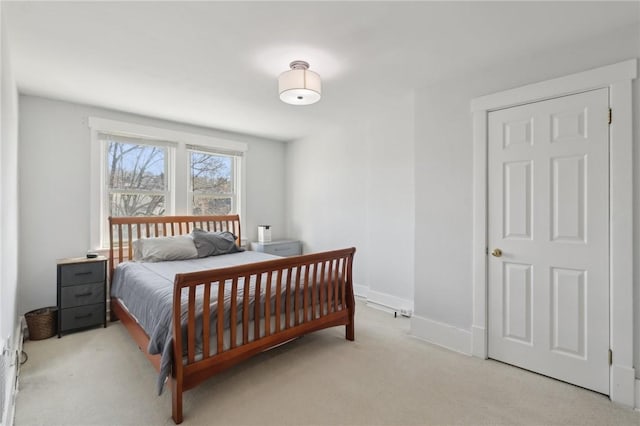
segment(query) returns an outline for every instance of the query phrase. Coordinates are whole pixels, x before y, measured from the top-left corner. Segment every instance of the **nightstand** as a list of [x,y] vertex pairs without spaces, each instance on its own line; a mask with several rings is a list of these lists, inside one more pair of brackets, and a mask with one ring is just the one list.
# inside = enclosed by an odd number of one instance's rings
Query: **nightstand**
[[298,255],[302,254],[301,242],[296,240],[281,240],[275,241],[262,243],[258,242],[251,242],[251,248],[253,251],[262,252],[279,256],[291,256]]
[[57,295],[58,317],[58,338],[63,333],[99,325],[107,326],[106,317],[106,280],[107,258],[102,255],[92,259],[84,257],[60,259],[57,262]]

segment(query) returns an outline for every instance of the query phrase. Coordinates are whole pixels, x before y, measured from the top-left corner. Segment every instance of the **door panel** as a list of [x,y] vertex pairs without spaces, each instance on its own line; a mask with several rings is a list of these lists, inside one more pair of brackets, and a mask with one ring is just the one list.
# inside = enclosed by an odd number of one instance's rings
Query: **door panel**
[[504,238],[527,239],[531,239],[531,224],[532,214],[531,209],[532,205],[531,201],[532,195],[532,169],[530,161],[520,161],[518,162],[508,162],[504,164],[504,192],[505,196],[504,207]]
[[532,344],[532,323],[531,319],[532,305],[531,281],[532,273],[531,265],[509,263],[504,262],[504,303],[503,307],[504,317],[504,337],[524,343]]
[[585,206],[586,172],[586,156],[581,155],[573,157],[552,158],[552,174],[551,178],[552,198],[551,216],[552,224],[552,241],[563,242],[572,242],[585,244],[585,223],[586,211]]
[[551,326],[552,338],[552,349],[566,354],[579,356],[585,359],[586,323],[586,288],[585,271],[557,268],[552,268],[552,322]]
[[489,251],[500,247],[503,256],[488,256],[489,320],[489,357],[607,394],[609,390],[609,246],[608,175],[608,89],[601,89],[511,108],[489,113],[488,230]]

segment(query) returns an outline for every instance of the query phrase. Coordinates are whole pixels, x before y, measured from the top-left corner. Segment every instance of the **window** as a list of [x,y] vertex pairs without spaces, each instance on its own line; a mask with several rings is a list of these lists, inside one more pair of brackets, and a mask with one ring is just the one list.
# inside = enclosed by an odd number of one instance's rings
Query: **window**
[[225,215],[236,211],[237,195],[235,171],[236,167],[234,156],[219,154],[210,151],[206,152],[196,147],[190,147],[189,156],[189,168],[190,172],[189,187],[189,198],[192,214],[199,215]]
[[91,224],[91,248],[96,249],[108,247],[108,216],[146,216],[191,214],[196,215],[213,215],[242,214],[243,162],[247,144],[210,137],[91,117],[88,122],[92,131]]
[[125,141],[121,138],[105,136],[104,141],[106,152],[106,161],[105,168],[106,172],[105,187],[106,204],[108,208],[108,216],[151,216],[164,215],[168,208],[170,212],[170,194],[168,182],[168,167],[169,153],[167,147]]

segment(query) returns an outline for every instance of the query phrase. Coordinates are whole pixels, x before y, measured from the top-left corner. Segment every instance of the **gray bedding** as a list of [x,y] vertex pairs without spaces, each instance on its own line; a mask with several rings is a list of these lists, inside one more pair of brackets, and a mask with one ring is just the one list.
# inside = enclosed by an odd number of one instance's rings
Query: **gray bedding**
[[[172,347],[172,318],[173,286],[176,273],[181,273],[220,268],[274,259],[279,257],[259,252],[245,251],[236,253],[189,260],[152,263],[134,262],[126,262],[118,265],[114,273],[111,289],[111,297],[117,298],[137,320],[150,338],[148,350],[149,354],[161,354],[161,369],[158,381],[158,392],[161,393],[164,383],[170,372],[173,354]],[[217,302],[217,292],[212,289],[211,296],[212,308]],[[230,297],[230,286],[225,287],[225,303]],[[238,285],[238,296],[241,296],[243,285]],[[229,303],[225,304],[227,312]],[[217,318],[212,314],[212,320]]]

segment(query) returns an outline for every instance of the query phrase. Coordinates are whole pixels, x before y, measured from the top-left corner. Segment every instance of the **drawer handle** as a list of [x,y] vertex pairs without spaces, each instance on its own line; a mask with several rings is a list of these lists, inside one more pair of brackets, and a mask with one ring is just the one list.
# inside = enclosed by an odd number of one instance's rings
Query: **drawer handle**
[[75,297],[85,297],[90,296],[94,293],[90,292],[85,292],[87,293],[83,293],[75,294]]
[[84,272],[77,272],[76,271],[75,276],[90,275],[92,274],[92,271],[86,271]]
[[92,317],[92,313],[88,313],[90,314],[81,315],[77,315],[73,318],[78,319],[88,318]]

